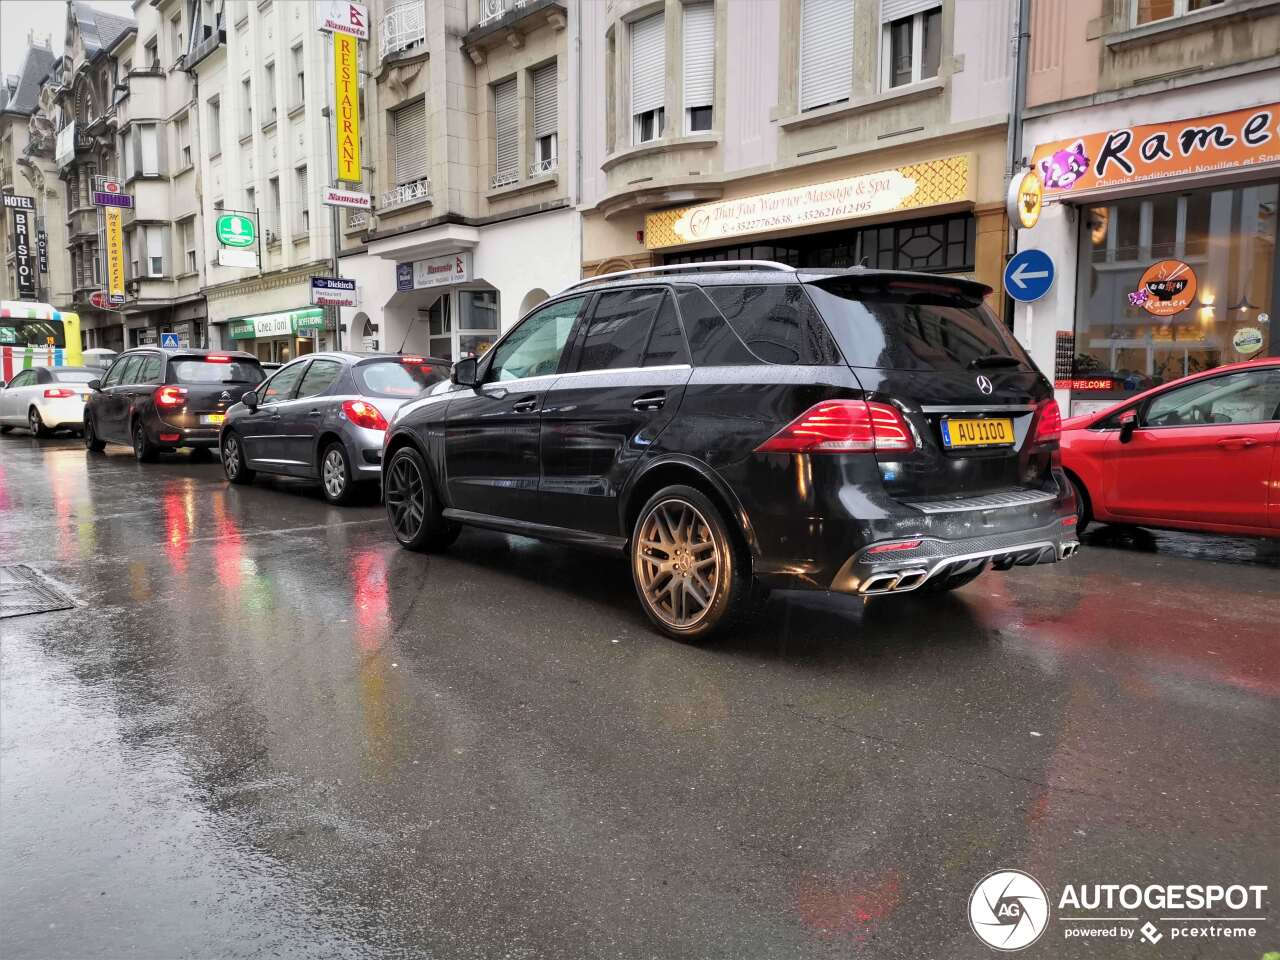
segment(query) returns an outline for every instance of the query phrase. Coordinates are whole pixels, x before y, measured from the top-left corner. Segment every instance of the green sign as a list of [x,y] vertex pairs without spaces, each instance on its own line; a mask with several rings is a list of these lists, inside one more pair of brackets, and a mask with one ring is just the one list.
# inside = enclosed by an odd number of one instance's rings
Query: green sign
[[319,308],[309,308],[280,313],[248,317],[233,320],[229,325],[231,338],[238,340],[287,335],[305,335],[324,329],[324,317],[323,310]]
[[17,343],[17,331],[15,327],[0,326],[0,344],[13,345]]
[[246,216],[232,213],[219,216],[215,227],[216,235],[220,243],[225,246],[240,248],[251,246],[256,242],[256,227],[252,219]]

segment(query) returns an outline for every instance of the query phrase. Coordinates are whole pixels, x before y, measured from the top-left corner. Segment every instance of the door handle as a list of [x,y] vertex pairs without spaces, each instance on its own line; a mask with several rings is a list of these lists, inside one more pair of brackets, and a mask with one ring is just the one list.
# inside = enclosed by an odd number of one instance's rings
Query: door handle
[[512,408],[513,412],[530,412],[536,409],[538,402],[537,398],[529,398],[515,402]]
[[307,414],[308,417],[318,417],[322,416],[322,412],[318,409],[312,409]]
[[642,396],[632,401],[632,408],[638,411],[652,411],[661,409],[665,403],[666,397],[665,393],[660,392]]
[[1257,444],[1257,440],[1252,437],[1235,437],[1231,438],[1225,438],[1217,441],[1217,446],[1227,449],[1241,449],[1251,447]]

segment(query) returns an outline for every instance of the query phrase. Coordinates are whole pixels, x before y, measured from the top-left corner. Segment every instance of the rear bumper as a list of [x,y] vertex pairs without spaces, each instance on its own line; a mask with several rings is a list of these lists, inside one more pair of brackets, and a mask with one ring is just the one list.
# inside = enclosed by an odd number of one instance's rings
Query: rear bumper
[[[164,447],[216,448],[219,444],[221,425],[207,425],[176,423],[163,419],[157,412],[146,424],[151,442]],[[197,415],[181,414],[181,418],[185,421],[195,420]]]
[[77,396],[72,398],[42,398],[33,402],[47,428],[69,428],[82,429],[84,420],[84,400]]

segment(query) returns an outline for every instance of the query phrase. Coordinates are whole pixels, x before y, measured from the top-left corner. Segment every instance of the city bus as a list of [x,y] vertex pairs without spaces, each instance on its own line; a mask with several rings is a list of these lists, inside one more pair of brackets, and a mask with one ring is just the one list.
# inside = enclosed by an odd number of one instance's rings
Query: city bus
[[21,370],[39,366],[81,366],[83,361],[81,345],[79,316],[74,313],[60,311],[48,304],[23,301],[0,301],[0,381],[6,383]]

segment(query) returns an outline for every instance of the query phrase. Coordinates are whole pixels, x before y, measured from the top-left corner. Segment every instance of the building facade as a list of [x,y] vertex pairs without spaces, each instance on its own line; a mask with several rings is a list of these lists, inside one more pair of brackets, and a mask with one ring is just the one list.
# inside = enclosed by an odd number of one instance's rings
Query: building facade
[[799,266],[869,266],[965,275],[998,287],[1008,237],[1003,204],[1012,59],[1009,42],[1015,5],[1007,0],[771,0],[620,0],[581,5],[582,75],[600,80],[583,93],[583,274],[700,259],[767,259]]
[[1044,249],[1055,261],[1057,278],[1044,299],[1018,307],[1015,331],[1044,371],[1053,371],[1063,411],[1086,412],[1183,375],[1252,357],[1280,354],[1280,340],[1273,331],[1280,277],[1276,222],[1280,187],[1280,3],[1261,0],[1037,0],[1033,8],[1024,142],[1028,161],[1045,181],[1045,204],[1037,226],[1019,233],[1018,247]]
[[566,0],[375,0],[369,6],[373,35],[365,50],[368,73],[364,86],[364,152],[374,158],[362,187],[375,195],[372,213],[344,211],[341,274],[360,282],[361,307],[342,311],[354,345],[426,353],[450,359],[481,352],[528,309],[580,277],[581,245],[576,199],[575,119],[568,93],[573,88],[569,12]]
[[[199,218],[211,345],[250,350],[264,360],[279,361],[335,345],[335,318],[324,319],[311,305],[311,276],[332,276],[333,233],[328,208],[321,203],[319,186],[332,180],[326,104],[332,73],[326,36],[316,31],[316,4],[273,0],[197,0],[192,7],[194,27],[186,66],[194,82],[195,153],[201,194]],[[257,242],[248,249],[252,262],[244,266],[231,264],[216,236],[219,216],[230,213],[250,214],[257,226]]]

